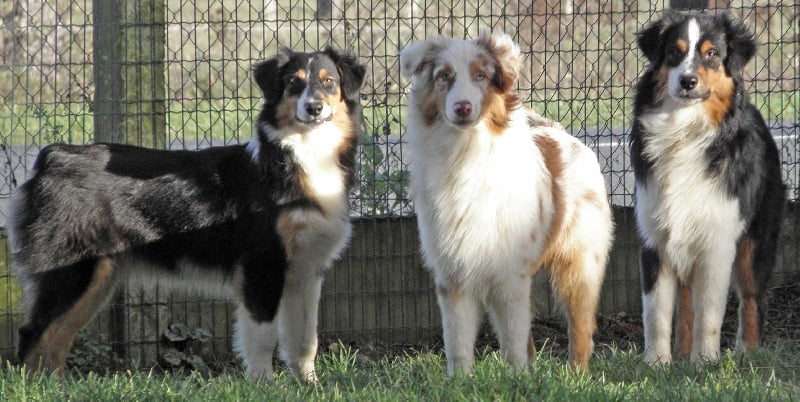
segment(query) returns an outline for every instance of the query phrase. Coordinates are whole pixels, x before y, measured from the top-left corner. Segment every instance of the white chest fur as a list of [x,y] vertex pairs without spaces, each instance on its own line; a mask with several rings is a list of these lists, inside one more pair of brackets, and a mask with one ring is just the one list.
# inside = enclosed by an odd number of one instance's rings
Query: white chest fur
[[[645,187],[637,184],[636,193],[636,210],[640,231],[648,245],[655,247],[671,262],[679,277],[686,279],[699,257],[709,251],[734,244],[744,229],[744,223],[740,217],[738,200],[727,193],[720,179],[709,172],[705,152],[716,133],[715,129],[690,114],[703,112],[689,108],[684,112],[646,116],[641,120],[645,129],[649,133],[643,154],[654,163]],[[681,122],[698,122],[689,125]]]
[[340,253],[347,243],[350,236],[351,226],[347,212],[347,194],[346,177],[339,165],[339,148],[345,139],[345,134],[332,123],[327,123],[306,133],[281,133],[280,142],[292,150],[303,171],[305,183],[310,194],[316,201],[320,209],[295,209],[284,212],[278,219],[278,230],[282,237],[289,257],[290,270],[294,267],[314,267],[318,269],[327,268]]
[[341,213],[343,208],[346,208],[345,196],[346,188],[345,178],[339,166],[339,147],[343,141],[344,134],[332,123],[327,123],[306,133],[293,133],[281,136],[280,142],[292,150],[305,175],[306,183],[314,196],[320,203],[324,211],[332,213]]
[[418,216],[422,248],[429,265],[437,276],[445,275],[449,282],[469,286],[495,280],[497,276],[524,275],[542,252],[545,236],[552,220],[552,197],[549,192],[550,183],[541,154],[534,142],[527,127],[512,128],[502,135],[493,135],[479,125],[470,132],[458,132],[442,124],[429,132],[410,135],[411,149],[412,191]]

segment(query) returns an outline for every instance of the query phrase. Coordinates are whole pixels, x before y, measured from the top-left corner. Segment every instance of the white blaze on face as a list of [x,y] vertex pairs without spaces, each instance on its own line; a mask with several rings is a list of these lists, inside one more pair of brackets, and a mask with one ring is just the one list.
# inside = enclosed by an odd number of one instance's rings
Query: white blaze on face
[[[481,108],[485,90],[474,78],[470,66],[471,60],[478,60],[479,50],[469,42],[463,42],[445,51],[441,56],[443,63],[439,66],[449,65],[451,77],[454,80],[445,98],[445,116],[447,121],[452,123],[465,122],[476,122],[481,116]],[[456,114],[456,105],[460,102],[469,102],[472,111],[466,116]]]
[[687,45],[688,49],[680,65],[675,67],[670,70],[668,80],[669,95],[676,99],[684,99],[681,95],[682,87],[680,81],[682,76],[686,74],[692,73],[693,68],[692,66],[700,37],[700,30],[696,19],[692,18],[688,23],[687,30],[688,41]]
[[[307,80],[304,90],[298,98],[296,108],[296,114],[299,121],[306,123],[316,120],[319,122],[323,122],[331,118],[334,112],[331,106],[323,99],[315,99],[312,95],[312,80],[319,79],[318,75],[319,73],[312,70],[312,65],[314,61],[314,57],[310,57],[306,67]],[[312,115],[308,113],[307,106],[309,102],[318,102],[323,107],[318,115]]]

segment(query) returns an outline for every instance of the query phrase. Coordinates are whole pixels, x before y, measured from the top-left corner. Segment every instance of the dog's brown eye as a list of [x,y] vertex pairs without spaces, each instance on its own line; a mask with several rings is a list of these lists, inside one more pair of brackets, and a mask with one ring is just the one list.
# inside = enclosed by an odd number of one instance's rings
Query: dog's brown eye
[[718,55],[718,51],[715,49],[710,49],[705,52],[704,57],[706,59],[712,59],[717,57]]
[[329,88],[333,86],[334,84],[334,79],[330,78],[326,78],[324,79],[323,80],[323,86],[327,88]]

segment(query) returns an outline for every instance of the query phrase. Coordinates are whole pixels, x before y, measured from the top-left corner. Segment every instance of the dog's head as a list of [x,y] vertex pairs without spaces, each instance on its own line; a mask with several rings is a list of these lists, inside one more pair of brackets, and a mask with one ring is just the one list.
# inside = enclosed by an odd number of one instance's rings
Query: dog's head
[[650,68],[655,72],[657,96],[670,98],[681,104],[694,104],[708,101],[720,103],[719,107],[723,108],[727,107],[741,78],[743,68],[755,52],[755,42],[752,35],[746,27],[726,14],[717,15],[688,13],[668,11],[663,18],[648,25],[638,35],[638,45],[650,63]]
[[328,48],[323,51],[311,53],[300,53],[285,49],[272,58],[254,65],[254,80],[264,94],[265,106],[261,117],[276,128],[313,128],[333,120],[337,113],[341,111],[348,113],[359,105],[358,95],[365,75],[365,68],[352,56]]
[[517,79],[521,61],[520,50],[507,34],[490,35],[484,32],[476,40],[464,40],[439,37],[417,42],[402,50],[400,56],[401,74],[412,78],[412,105],[423,113],[424,124],[431,126],[441,121],[457,129],[468,129],[483,121],[494,132],[501,132],[508,124],[508,113],[521,103],[512,88]]

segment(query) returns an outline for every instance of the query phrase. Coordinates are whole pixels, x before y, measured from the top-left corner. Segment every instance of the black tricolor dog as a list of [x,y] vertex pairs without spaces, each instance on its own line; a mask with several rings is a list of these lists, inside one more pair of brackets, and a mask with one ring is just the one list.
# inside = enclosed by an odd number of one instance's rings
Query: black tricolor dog
[[636,180],[636,210],[638,226],[644,244],[641,254],[641,272],[645,337],[644,359],[651,364],[670,362],[671,358],[670,341],[675,305],[676,355],[690,357],[692,361],[718,358],[720,344],[720,331],[732,275],[740,301],[737,349],[746,350],[758,344],[765,317],[766,289],[775,263],[777,243],[785,200],[778,150],[769,130],[757,109],[749,101],[743,87],[742,70],[755,52],[756,45],[751,33],[739,22],[726,15],[691,14],[668,12],[662,19],[647,26],[638,36],[638,45],[651,64],[637,83],[631,144],[631,154]]
[[350,235],[347,194],[352,183],[360,117],[359,93],[365,70],[354,57],[330,49],[314,53],[297,53],[287,50],[254,67],[254,76],[266,102],[256,120],[253,138],[247,144],[192,151],[163,151],[111,144],[85,146],[55,145],[43,148],[34,166],[35,173],[13,196],[9,226],[15,264],[23,287],[28,321],[20,328],[19,359],[31,368],[60,369],[76,332],[91,320],[121,278],[201,290],[230,297],[238,305],[235,344],[250,377],[272,378],[272,355],[278,342],[284,359],[297,377],[313,382],[318,302],[323,272],[345,247]]

